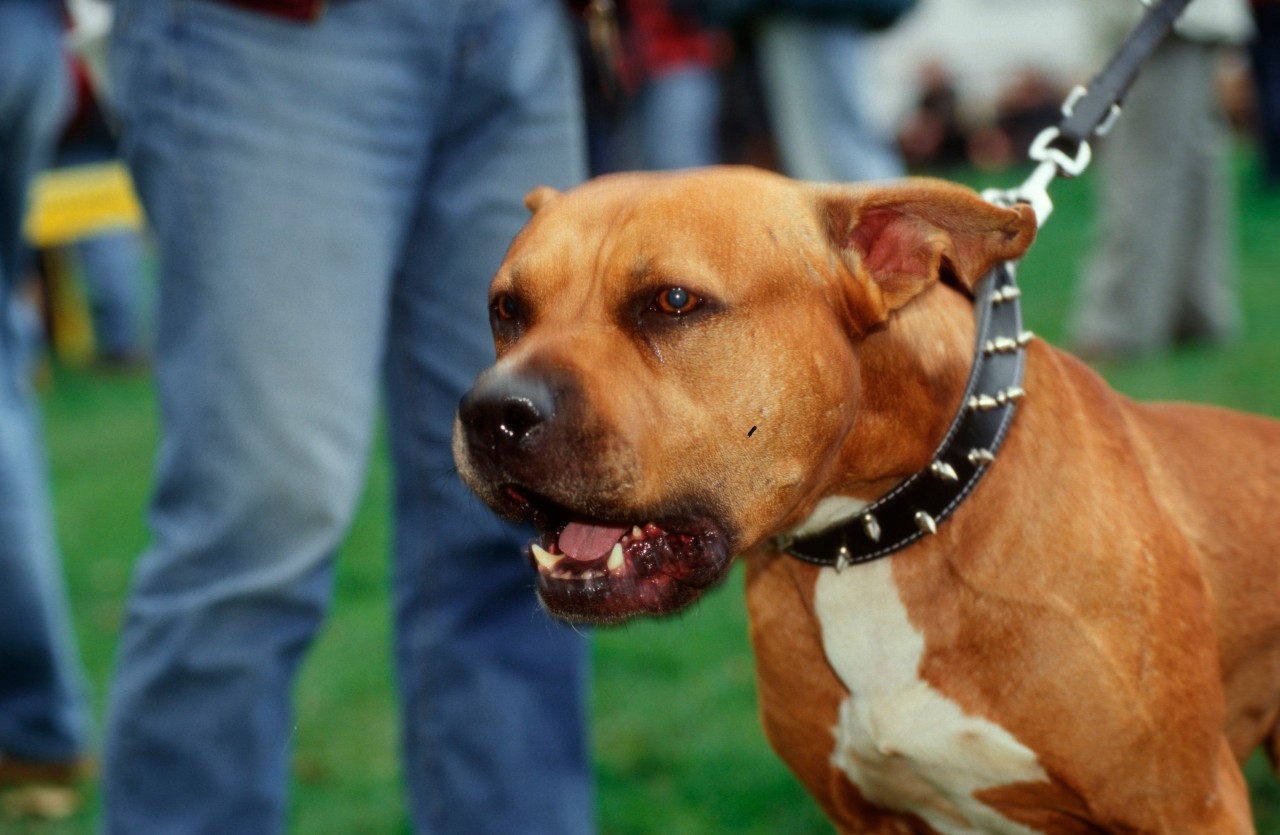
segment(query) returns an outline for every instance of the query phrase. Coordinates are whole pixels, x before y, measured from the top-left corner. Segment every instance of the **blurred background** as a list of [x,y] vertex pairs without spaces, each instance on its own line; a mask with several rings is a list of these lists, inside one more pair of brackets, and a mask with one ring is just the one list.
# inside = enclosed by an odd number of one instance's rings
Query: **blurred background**
[[[57,165],[37,180],[26,230],[40,257],[28,301],[45,337],[37,374],[50,450],[55,513],[76,627],[100,717],[133,561],[148,543],[144,522],[156,437],[155,401],[147,363],[155,254],[126,172],[113,155],[109,108],[91,82],[91,61],[77,63],[77,105],[64,133]],[[600,829],[607,833],[817,833],[831,831],[803,790],[768,749],[758,724],[739,569],[728,584],[685,615],[663,623],[637,623],[595,633],[593,695]],[[923,0],[885,31],[866,34],[856,84],[864,86],[865,121],[910,171],[946,177],[980,188],[1015,186],[1027,175],[1026,146],[1041,128],[1054,121],[1065,92],[1097,71],[1104,55],[1086,4],[1073,0]],[[301,833],[408,833],[399,780],[387,596],[389,468],[386,446],[380,442],[357,519],[340,557],[334,610],[298,681],[291,830]],[[1174,343],[1164,350],[1098,357],[1098,367],[1117,389],[1134,397],[1194,400],[1280,416],[1280,189],[1267,175],[1262,109],[1247,41],[1217,45],[1213,85],[1228,131],[1230,248],[1242,319],[1228,338]],[[1096,170],[1052,186],[1056,209],[1020,270],[1027,325],[1054,344],[1072,343],[1070,318],[1090,254],[1099,243],[1100,178]],[[701,31],[710,45],[699,60],[715,85],[714,149],[717,159],[787,170],[779,144],[778,108],[770,109],[759,34],[748,27]],[[663,164],[646,160],[642,133],[632,129],[647,82],[658,75],[627,56],[635,22],[623,2],[613,51],[592,51],[590,26],[582,20],[584,80],[596,172]],[[1280,788],[1260,757],[1249,768],[1259,832],[1280,834]],[[91,789],[87,804],[68,819],[44,821],[0,815],[0,833],[90,833],[97,803]],[[671,134],[686,125],[659,122]]]

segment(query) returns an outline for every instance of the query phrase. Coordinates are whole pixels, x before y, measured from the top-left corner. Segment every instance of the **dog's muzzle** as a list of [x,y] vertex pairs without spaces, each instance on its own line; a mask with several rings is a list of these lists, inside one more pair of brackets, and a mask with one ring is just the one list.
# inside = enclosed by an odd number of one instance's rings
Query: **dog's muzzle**
[[[668,508],[641,508],[630,505],[624,487],[632,467],[628,456],[608,456],[608,434],[586,423],[581,413],[581,394],[571,379],[492,370],[482,375],[461,401],[458,412],[459,470],[466,482],[496,511],[509,518],[532,522],[539,532],[526,554],[538,574],[538,591],[546,607],[561,618],[602,623],[623,620],[640,613],[661,614],[683,608],[723,577],[731,559],[725,535],[713,515],[689,500]],[[621,470],[610,469],[616,458],[625,462]]]

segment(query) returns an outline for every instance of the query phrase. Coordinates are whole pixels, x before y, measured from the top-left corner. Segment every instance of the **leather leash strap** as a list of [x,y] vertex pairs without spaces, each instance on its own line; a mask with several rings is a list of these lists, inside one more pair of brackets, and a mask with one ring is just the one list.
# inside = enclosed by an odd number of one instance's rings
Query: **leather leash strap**
[[1075,100],[1065,118],[1059,125],[1060,138],[1077,146],[1105,133],[1105,129],[1114,118],[1113,110],[1119,106],[1142,65],[1172,29],[1177,18],[1192,0],[1162,0],[1150,8],[1100,73],[1092,80],[1082,96]]

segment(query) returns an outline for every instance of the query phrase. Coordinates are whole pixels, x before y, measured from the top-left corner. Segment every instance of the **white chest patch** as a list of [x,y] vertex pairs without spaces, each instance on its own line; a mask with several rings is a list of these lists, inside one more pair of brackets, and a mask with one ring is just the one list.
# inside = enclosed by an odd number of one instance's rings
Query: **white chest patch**
[[821,626],[826,656],[851,695],[840,706],[832,762],[846,774],[867,800],[884,807],[914,814],[945,835],[968,833],[1029,833],[1034,831],[1007,819],[973,797],[976,791],[1013,783],[1047,781],[1034,753],[998,724],[963,713],[960,707],[917,675],[924,652],[924,636],[911,623],[892,577],[890,560],[879,560],[837,572],[828,569],[819,573],[814,603]]

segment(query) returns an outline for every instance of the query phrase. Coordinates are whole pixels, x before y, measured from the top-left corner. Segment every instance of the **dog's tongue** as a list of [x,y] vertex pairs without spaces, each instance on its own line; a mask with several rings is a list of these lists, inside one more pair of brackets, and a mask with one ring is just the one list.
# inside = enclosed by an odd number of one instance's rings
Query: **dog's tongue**
[[580,522],[570,522],[561,533],[558,541],[560,551],[570,558],[580,561],[592,561],[605,556],[620,539],[627,528],[606,526]]

